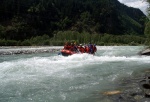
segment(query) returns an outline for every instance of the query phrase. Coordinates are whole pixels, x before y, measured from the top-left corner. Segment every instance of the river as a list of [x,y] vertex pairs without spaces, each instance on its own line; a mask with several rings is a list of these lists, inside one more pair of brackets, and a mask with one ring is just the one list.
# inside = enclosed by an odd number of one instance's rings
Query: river
[[49,53],[31,54],[9,55],[1,55],[0,58],[0,102],[106,102],[107,97],[105,97],[102,93],[110,90],[117,89],[118,81],[123,78],[129,76],[127,77],[133,76],[135,71],[138,72],[135,74],[140,74],[140,71],[146,69],[150,68],[150,56],[141,56],[137,53],[145,48],[142,46],[98,46],[98,50],[95,56],[86,54],[78,54],[67,57],[59,56],[57,52]]

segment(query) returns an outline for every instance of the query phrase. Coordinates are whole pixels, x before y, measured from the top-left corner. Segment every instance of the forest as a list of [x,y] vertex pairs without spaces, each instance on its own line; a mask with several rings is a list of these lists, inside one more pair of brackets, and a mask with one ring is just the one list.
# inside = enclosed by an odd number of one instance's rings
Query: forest
[[147,1],[149,4],[149,5],[147,9],[148,15],[149,20],[148,21],[146,24],[145,30],[144,33],[145,34],[147,39],[146,38],[147,44],[150,48],[150,1],[150,0],[144,0]]
[[144,34],[144,30],[146,25],[149,20],[146,15],[143,14],[143,12],[136,8],[128,7],[121,3],[117,0],[1,0],[0,3],[0,46],[31,45],[62,45],[66,41],[76,41],[80,43],[84,43],[91,42],[99,44],[99,45],[126,44],[136,45],[145,43],[146,38]]

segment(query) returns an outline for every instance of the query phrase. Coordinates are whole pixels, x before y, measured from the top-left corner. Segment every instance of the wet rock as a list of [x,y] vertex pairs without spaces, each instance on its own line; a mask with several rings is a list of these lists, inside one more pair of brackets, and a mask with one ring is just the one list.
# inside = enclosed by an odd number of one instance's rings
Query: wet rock
[[144,79],[143,77],[143,79],[139,81],[140,88],[141,88],[143,92],[145,97],[150,98],[150,73],[148,74],[146,74]]
[[118,89],[122,90],[121,91],[117,90],[116,91],[112,91],[104,92],[103,96],[104,95],[106,96],[111,100],[113,100],[113,102],[150,102],[150,72],[148,71],[142,73],[145,73],[141,75],[143,76],[138,77],[126,78],[121,81],[120,82],[118,86]]
[[149,48],[145,49],[145,50],[140,52],[140,55],[150,55],[150,48]]
[[115,91],[110,91],[102,93],[105,95],[111,95],[120,94],[122,92],[118,90],[113,90]]
[[136,95],[135,94],[134,99],[138,101],[144,98],[143,97],[142,95]]

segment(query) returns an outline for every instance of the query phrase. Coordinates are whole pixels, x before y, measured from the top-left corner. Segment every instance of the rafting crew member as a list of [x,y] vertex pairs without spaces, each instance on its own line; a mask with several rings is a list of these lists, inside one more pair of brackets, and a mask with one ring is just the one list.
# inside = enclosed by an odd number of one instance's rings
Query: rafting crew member
[[74,50],[75,52],[79,52],[78,47],[75,41],[74,44]]
[[68,42],[66,42],[64,46],[64,49],[68,49]]
[[78,47],[76,44],[76,42],[74,43],[70,43],[66,42],[64,46],[64,49],[67,50],[77,53],[79,52],[84,53],[95,54],[96,50],[97,52],[96,44],[92,45],[94,44],[89,43],[88,45],[84,45],[84,48],[81,43]]
[[83,48],[81,43],[78,47],[78,48],[81,53],[85,53],[85,51],[84,46]]
[[84,47],[85,51],[85,53],[89,53],[89,48],[86,44]]
[[64,46],[64,49],[69,50],[71,47],[69,43],[67,41]]
[[75,52],[75,47],[74,43],[71,43],[70,50]]
[[94,55],[97,50],[96,44],[95,43],[93,47]]
[[88,46],[89,48],[89,54],[93,54],[94,52],[93,46],[90,42]]
[[71,49],[71,44],[67,42],[66,42],[64,46],[64,49],[69,50]]

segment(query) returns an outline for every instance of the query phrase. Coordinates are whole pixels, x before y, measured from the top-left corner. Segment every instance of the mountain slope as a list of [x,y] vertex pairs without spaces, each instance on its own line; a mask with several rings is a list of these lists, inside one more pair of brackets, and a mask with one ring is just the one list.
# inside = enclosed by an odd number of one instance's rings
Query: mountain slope
[[121,34],[128,34],[141,35],[143,34],[146,20],[146,16],[138,9],[133,8],[125,6],[126,5],[122,4],[117,0],[25,0],[27,1],[21,0],[1,0],[0,3],[0,26],[0,38],[3,39],[3,38],[8,39],[22,40],[41,35],[46,34],[52,37],[54,32],[62,30],[73,30],[81,32],[85,31],[91,33],[91,34],[95,33],[104,34],[102,33],[107,33],[116,35]]

